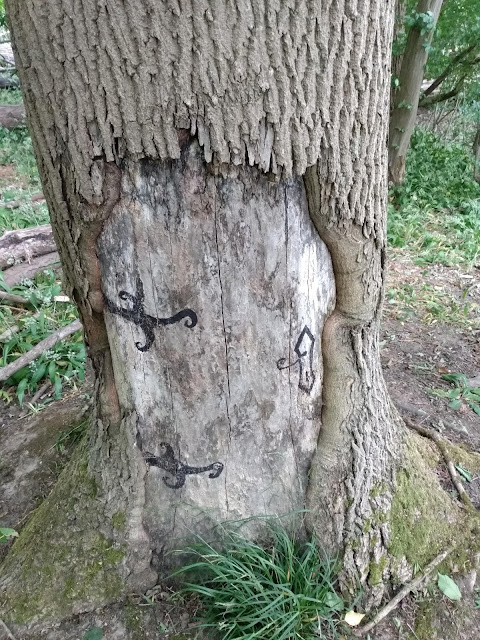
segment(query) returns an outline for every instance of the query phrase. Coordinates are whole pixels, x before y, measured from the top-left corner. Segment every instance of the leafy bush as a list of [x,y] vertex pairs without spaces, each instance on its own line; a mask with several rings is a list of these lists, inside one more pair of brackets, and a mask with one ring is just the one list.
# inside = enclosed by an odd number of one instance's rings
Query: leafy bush
[[186,551],[195,557],[191,562],[177,571],[174,575],[192,574],[200,576],[200,582],[187,583],[181,591],[186,594],[198,596],[203,605],[201,626],[219,632],[223,640],[288,640],[324,637],[336,638],[336,622],[338,615],[344,608],[343,600],[335,592],[336,577],[339,567],[337,560],[322,556],[314,540],[302,545],[292,539],[284,528],[271,526],[272,545],[265,549],[236,533],[227,532],[222,551],[218,551],[204,541],[189,547]]
[[477,259],[480,243],[480,186],[473,178],[473,155],[460,145],[446,142],[430,131],[417,128],[413,136],[407,159],[407,171],[404,185],[393,190],[392,194],[395,204],[390,206],[389,214],[388,237],[390,245],[396,247],[407,247],[417,254],[416,262],[420,264],[439,262],[448,266],[460,263],[474,264]]

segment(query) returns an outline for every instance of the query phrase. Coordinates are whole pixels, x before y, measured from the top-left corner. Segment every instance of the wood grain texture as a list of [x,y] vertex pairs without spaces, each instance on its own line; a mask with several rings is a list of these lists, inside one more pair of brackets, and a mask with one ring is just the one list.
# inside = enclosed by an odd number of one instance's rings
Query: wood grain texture
[[10,231],[5,231],[0,238],[0,268],[5,268],[19,263],[23,261],[29,262],[31,258],[51,253],[56,251],[56,247],[52,231],[51,225],[50,224],[24,229],[17,229]]
[[[171,537],[205,529],[201,523],[259,515],[283,514],[301,508],[305,501],[308,471],[320,428],[322,373],[321,335],[325,318],[334,306],[334,280],[329,254],[310,221],[302,180],[294,179],[274,185],[254,169],[242,169],[225,176],[210,174],[202,160],[198,143],[189,144],[180,162],[169,163],[153,162],[130,163],[123,179],[121,198],[105,226],[98,243],[104,293],[108,302],[131,308],[130,300],[121,300],[120,291],[135,293],[137,277],[144,283],[144,312],[155,318],[171,316],[186,308],[196,311],[198,324],[189,329],[183,321],[154,329],[155,341],[144,353],[136,347],[145,343],[145,335],[134,322],[116,313],[107,313],[107,329],[112,352],[116,383],[124,414],[136,417],[138,446],[155,456],[162,456],[161,443],[169,443],[182,463],[197,467],[219,462],[225,466],[218,478],[209,478],[207,473],[188,475],[179,490],[166,486],[172,479],[165,469],[150,466],[146,481],[146,522],[150,534],[160,546]],[[294,352],[297,339],[306,325],[313,335],[311,391],[300,388],[300,363],[280,371],[278,361],[284,358],[287,366],[299,358]]]

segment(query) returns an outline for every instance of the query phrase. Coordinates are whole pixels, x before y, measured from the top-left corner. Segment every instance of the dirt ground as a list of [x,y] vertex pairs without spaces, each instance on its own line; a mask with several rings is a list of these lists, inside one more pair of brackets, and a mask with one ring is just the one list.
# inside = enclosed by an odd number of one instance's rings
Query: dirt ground
[[[458,410],[448,407],[449,400],[435,395],[434,389],[452,390],[452,385],[441,377],[448,373],[464,373],[472,386],[480,386],[480,269],[466,274],[460,270],[436,266],[427,268],[416,266],[408,254],[398,254],[391,259],[382,332],[382,363],[392,399],[403,416],[438,432],[452,442],[480,453],[480,418],[464,401]],[[40,412],[21,418],[22,410],[12,405],[0,407],[0,525],[20,529],[53,485],[70,452],[68,446],[62,454],[55,446],[59,434],[83,420],[88,410],[88,386],[48,406]],[[21,632],[15,639],[80,640],[85,632],[93,627],[102,627],[105,640],[136,640],[142,638],[169,638],[173,640],[196,637],[190,626],[195,603],[185,603],[162,587],[145,597],[133,594],[124,603],[99,611],[76,617],[57,626]],[[416,640],[427,615],[433,640],[480,640],[480,609],[475,609],[475,588],[480,588],[480,581],[475,574],[456,576],[463,596],[459,603],[451,602],[432,587],[407,597],[393,613],[370,634],[371,640]],[[480,508],[480,473],[464,485],[475,507]],[[438,469],[447,489],[454,490],[446,470]],[[427,286],[428,300],[417,297],[412,303],[411,296]],[[406,291],[411,298],[399,296],[398,291]],[[8,637],[0,627],[0,640]],[[5,553],[8,545],[3,545],[0,554]]]

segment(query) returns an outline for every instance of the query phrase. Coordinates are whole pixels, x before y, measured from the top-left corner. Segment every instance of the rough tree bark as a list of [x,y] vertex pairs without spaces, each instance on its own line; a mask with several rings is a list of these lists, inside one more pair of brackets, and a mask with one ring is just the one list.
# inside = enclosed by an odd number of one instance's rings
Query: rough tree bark
[[389,180],[396,185],[402,184],[404,178],[406,156],[416,119],[421,87],[424,76],[424,69],[428,56],[428,50],[443,2],[443,0],[419,0],[416,9],[416,16],[424,16],[430,11],[432,19],[427,29],[421,28],[425,24],[422,20],[410,27],[399,76],[399,86],[394,95],[389,128]]
[[[386,157],[393,3],[377,0],[366,3],[248,2],[196,2],[81,0],[7,0],[15,52],[42,181],[70,295],[77,301],[96,378],[95,414],[90,435],[52,493],[33,518],[1,570],[0,584],[6,592],[7,617],[23,620],[92,608],[130,590],[147,589],[166,568],[166,552],[193,530],[207,535],[217,521],[283,513],[309,507],[308,525],[325,547],[345,552],[344,584],[367,584],[373,564],[381,578],[370,582],[370,602],[378,601],[390,576],[388,519],[403,432],[386,392],[379,362],[378,330],[385,271]],[[245,529],[258,536],[258,520]]]

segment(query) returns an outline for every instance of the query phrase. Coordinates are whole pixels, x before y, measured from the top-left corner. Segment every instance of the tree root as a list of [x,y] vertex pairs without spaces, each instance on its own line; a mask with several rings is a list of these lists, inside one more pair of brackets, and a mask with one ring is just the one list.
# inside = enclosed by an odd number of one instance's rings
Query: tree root
[[2,291],[0,291],[0,302],[9,302],[13,303],[17,305],[27,306],[31,304],[31,302],[20,296]]
[[455,544],[441,553],[428,564],[424,572],[415,577],[415,578],[401,589],[392,599],[392,600],[379,611],[372,621],[365,625],[361,628],[354,631],[354,635],[358,637],[362,637],[367,634],[382,620],[413,590],[420,586],[424,579],[428,577],[436,567],[442,563],[455,548]]
[[470,512],[477,513],[477,511],[470,499],[459,477],[445,441],[439,434],[432,430],[421,426],[408,419],[404,419],[405,424],[411,429],[416,431],[417,433],[434,441],[441,453],[446,463],[452,481],[459,495],[461,501]]

